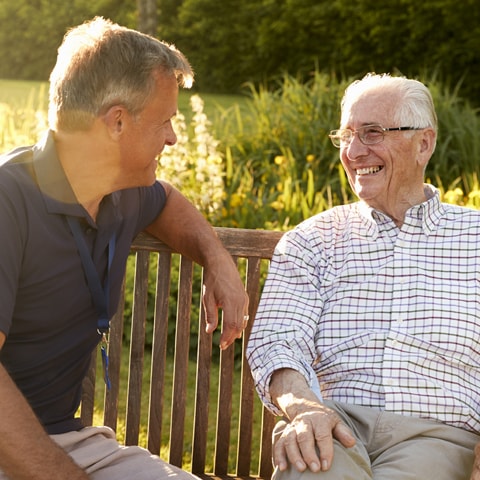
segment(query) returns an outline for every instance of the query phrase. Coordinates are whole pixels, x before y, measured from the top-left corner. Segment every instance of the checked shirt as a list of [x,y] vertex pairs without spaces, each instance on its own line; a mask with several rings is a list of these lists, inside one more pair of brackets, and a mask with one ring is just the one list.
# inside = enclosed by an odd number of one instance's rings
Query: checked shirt
[[276,248],[249,342],[247,355],[260,397],[274,413],[281,414],[271,402],[268,386],[272,373],[278,368],[292,368],[303,374],[312,386],[318,377],[323,398],[375,408],[401,414],[433,419],[474,432],[480,431],[480,212],[440,202],[438,193],[430,186],[425,187],[432,192],[429,200],[408,210],[402,227],[398,228],[389,217],[361,202],[336,207],[311,218],[284,235]]

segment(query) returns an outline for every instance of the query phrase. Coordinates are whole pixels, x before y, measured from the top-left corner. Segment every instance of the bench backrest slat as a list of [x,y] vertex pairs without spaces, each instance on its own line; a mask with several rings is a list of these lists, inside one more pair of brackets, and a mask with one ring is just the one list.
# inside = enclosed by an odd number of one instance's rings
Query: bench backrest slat
[[161,446],[162,422],[164,403],[165,368],[167,349],[168,323],[168,308],[170,292],[172,253],[163,252],[158,258],[156,281],[155,309],[152,348],[151,371],[149,396],[148,435],[148,439],[147,448],[154,454],[159,455]]

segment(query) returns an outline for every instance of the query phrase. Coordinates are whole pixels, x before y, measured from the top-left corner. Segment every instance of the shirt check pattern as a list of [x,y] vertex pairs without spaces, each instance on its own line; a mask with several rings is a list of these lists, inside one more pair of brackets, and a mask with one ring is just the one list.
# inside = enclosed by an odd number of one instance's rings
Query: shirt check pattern
[[408,210],[403,226],[399,229],[390,218],[361,202],[337,207],[311,218],[284,235],[276,248],[249,341],[247,354],[259,395],[274,413],[281,414],[271,402],[268,385],[273,371],[280,368],[292,368],[302,373],[313,386],[318,377],[323,398],[366,406],[396,413],[433,419],[474,432],[480,432],[480,248],[480,212],[439,202],[439,194],[432,189],[432,198]]

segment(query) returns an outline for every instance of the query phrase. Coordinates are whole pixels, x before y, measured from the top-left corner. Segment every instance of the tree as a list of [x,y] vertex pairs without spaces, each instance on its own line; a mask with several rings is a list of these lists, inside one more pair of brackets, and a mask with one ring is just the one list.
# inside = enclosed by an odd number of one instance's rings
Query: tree
[[156,0],[137,0],[138,20],[138,30],[149,35],[156,36],[158,27],[157,22],[157,4]]
[[[256,32],[257,10],[258,0],[244,0],[240,2],[236,0],[184,0],[178,10],[178,15],[175,32],[167,27],[165,31],[169,33],[178,47],[184,52],[191,63],[196,73],[196,86],[205,91],[227,92],[238,91],[239,86],[249,79],[253,69],[259,69],[254,60],[254,41]],[[162,20],[160,29],[164,25]]]

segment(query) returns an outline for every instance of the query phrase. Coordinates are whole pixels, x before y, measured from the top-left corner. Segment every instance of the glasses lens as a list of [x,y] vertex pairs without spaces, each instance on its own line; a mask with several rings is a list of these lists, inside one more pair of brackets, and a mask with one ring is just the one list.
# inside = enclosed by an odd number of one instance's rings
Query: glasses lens
[[357,130],[357,134],[362,143],[367,145],[376,144],[382,142],[384,138],[384,132],[383,128],[379,125],[369,125],[362,127]]
[[347,129],[341,129],[339,130],[335,130],[331,131],[329,136],[334,146],[338,148],[348,145],[353,137],[353,133],[351,130]]

